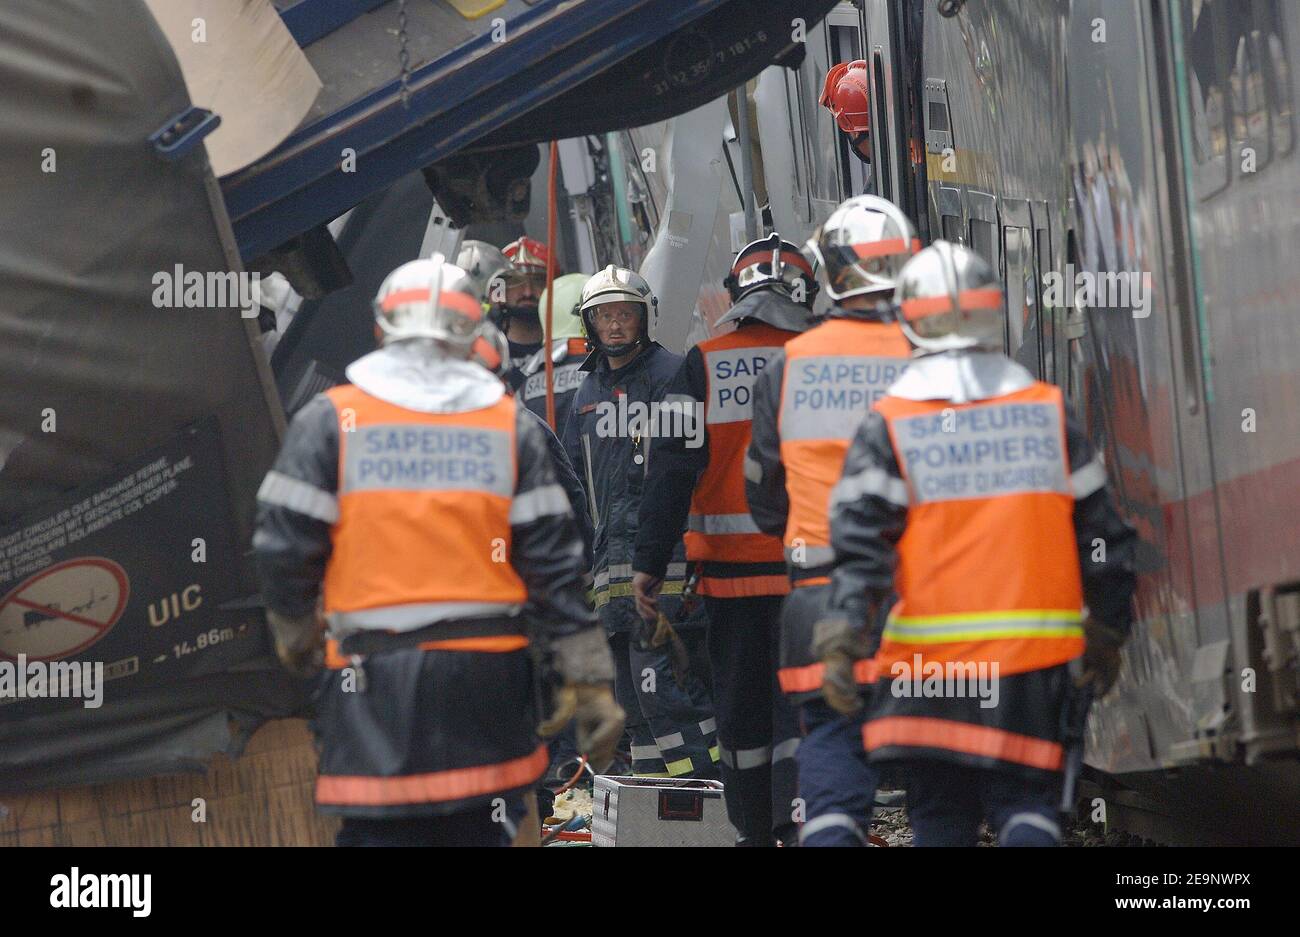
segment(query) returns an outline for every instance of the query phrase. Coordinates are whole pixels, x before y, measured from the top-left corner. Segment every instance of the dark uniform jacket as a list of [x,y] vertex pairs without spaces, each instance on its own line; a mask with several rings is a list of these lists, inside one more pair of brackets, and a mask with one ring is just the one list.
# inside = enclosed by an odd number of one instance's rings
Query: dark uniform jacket
[[[661,402],[683,358],[654,343],[630,363],[612,372],[604,355],[594,352],[585,366],[591,371],[576,392],[565,429],[564,446],[586,487],[595,532],[592,567],[598,616],[610,632],[635,631],[642,627],[631,592],[633,554],[639,525],[639,512],[657,419],[649,405]],[[686,577],[685,549],[680,539],[685,530],[678,530],[662,592],[661,609],[673,621],[681,608],[679,599]],[[686,624],[703,624],[703,611],[699,608]]]
[[[569,505],[549,496],[557,481],[543,428],[522,406],[517,406],[514,440],[517,471],[510,524],[509,561],[526,587],[527,605],[515,618],[450,620],[407,632],[365,631],[347,638],[340,644],[344,662],[329,665],[316,681],[313,726],[322,742],[317,797],[323,811],[363,817],[415,816],[452,813],[527,791],[544,772],[550,757],[534,735],[537,720],[530,654],[526,648],[499,653],[418,647],[421,643],[486,633],[527,636],[543,656],[551,642],[596,627],[584,599],[584,553]],[[331,549],[339,471],[339,415],[329,397],[320,394],[295,415],[271,474],[277,482],[260,493],[253,547],[267,607],[284,616],[301,617],[314,612]]]

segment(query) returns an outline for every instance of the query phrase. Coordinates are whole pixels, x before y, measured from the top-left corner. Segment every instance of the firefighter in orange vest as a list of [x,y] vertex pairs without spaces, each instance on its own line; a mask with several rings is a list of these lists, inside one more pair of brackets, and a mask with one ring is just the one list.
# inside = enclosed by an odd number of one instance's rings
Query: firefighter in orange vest
[[779,538],[761,532],[752,520],[745,493],[744,456],[749,443],[753,385],[772,357],[809,325],[816,285],[811,265],[795,246],[775,234],[747,245],[738,253],[726,283],[734,304],[718,325],[734,322],[737,328],[692,347],[669,389],[668,404],[681,407],[695,433],[657,438],[652,450],[633,564],[633,587],[642,616],[653,621],[658,613],[657,596],[675,543],[684,527],[688,560],[702,563],[698,589],[704,600],[709,621],[707,642],[713,676],[720,759],[729,818],[739,833],[738,845],[771,845],[778,839],[792,844],[797,820],[795,753],[799,740],[795,715],[775,682],[775,658],[781,597],[790,591]]
[[829,296],[836,301],[825,322],[787,343],[756,382],[752,439],[746,467],[748,501],[756,524],[765,531],[782,537],[793,590],[781,608],[780,687],[798,708],[804,736],[797,755],[804,816],[799,842],[811,846],[866,846],[876,777],[861,748],[861,718],[835,713],[820,696],[822,667],[812,652],[812,632],[826,601],[832,557],[828,513],[831,489],[839,477],[851,437],[870,407],[902,373],[912,349],[890,312],[897,272],[920,247],[910,221],[892,202],[873,196],[858,196],[838,207],[809,242]]
[[831,501],[831,531],[835,562],[827,614],[817,625],[815,643],[827,669],[823,693],[840,711],[853,711],[860,702],[852,670],[872,649],[872,626],[892,589],[897,595],[873,661],[877,676],[862,739],[873,763],[896,762],[902,766],[916,845],[975,845],[981,819],[987,820],[1003,845],[1056,845],[1065,735],[1077,683],[1100,698],[1119,674],[1119,649],[1130,627],[1135,536],[1113,506],[1102,461],[1066,408],[1060,388],[1039,381],[1003,354],[1003,295],[994,273],[976,253],[941,240],[917,255],[900,272],[897,294],[904,329],[918,350],[914,361],[858,428]]
[[[596,764],[608,762],[623,728],[623,714],[611,696],[612,663],[606,642],[583,600],[583,546],[538,428],[492,374],[467,359],[486,317],[466,272],[436,256],[399,266],[382,284],[375,304],[383,347],[348,366],[349,383],[320,394],[294,417],[277,460],[260,488],[254,550],[277,652],[288,668],[305,674],[324,664],[315,699],[320,758],[316,797],[322,811],[342,815],[339,845],[506,845],[517,802],[546,770],[549,755],[537,738],[532,659],[538,659],[556,691],[550,731],[577,713],[579,743]],[[328,633],[318,624],[318,598]]]

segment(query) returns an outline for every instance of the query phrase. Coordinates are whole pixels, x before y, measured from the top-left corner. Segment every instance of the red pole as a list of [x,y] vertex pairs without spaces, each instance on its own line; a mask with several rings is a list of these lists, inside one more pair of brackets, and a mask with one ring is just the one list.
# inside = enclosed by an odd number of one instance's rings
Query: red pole
[[547,421],[554,432],[557,426],[553,379],[554,365],[551,350],[553,342],[553,291],[557,245],[556,236],[558,145],[556,141],[551,141],[549,154],[548,209],[547,301],[545,313],[544,358],[546,389],[546,407]]

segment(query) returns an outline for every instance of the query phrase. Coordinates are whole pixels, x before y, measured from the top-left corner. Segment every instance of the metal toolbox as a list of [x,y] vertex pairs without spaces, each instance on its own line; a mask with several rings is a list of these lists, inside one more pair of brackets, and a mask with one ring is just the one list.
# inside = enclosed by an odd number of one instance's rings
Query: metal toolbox
[[636,777],[598,776],[594,779],[593,797],[592,846],[734,846],[736,833],[727,818],[721,781]]

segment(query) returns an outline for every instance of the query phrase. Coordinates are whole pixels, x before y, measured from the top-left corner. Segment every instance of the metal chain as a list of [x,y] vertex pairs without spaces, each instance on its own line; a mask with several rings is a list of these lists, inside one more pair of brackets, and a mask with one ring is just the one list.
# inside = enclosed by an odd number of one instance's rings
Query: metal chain
[[408,42],[407,23],[407,0],[399,0],[398,28],[399,44],[400,82],[401,101],[404,108],[409,110],[410,104],[410,91],[409,87],[410,71],[410,59],[407,46]]

